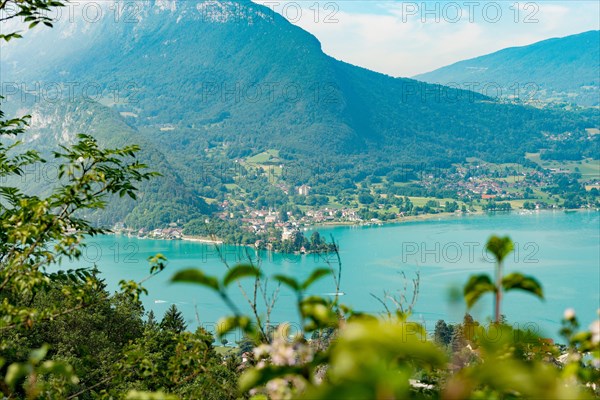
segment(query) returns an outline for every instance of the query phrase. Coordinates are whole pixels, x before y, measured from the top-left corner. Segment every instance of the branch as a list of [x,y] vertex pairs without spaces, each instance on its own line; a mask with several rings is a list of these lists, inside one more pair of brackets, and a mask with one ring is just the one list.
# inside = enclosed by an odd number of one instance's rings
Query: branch
[[391,313],[386,303],[380,298],[374,294],[372,293],[369,294],[374,298],[380,303],[381,303],[384,308],[385,308],[388,318],[391,319]]
[[74,394],[67,397],[66,399],[68,400],[73,399],[105,383],[115,378],[116,376],[117,375],[113,375],[103,379],[97,383],[78,392]]

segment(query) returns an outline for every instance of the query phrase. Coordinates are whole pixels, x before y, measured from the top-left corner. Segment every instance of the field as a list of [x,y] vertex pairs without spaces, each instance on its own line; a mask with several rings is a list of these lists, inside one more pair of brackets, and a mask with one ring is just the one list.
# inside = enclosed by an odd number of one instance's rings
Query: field
[[282,161],[279,155],[279,151],[274,149],[270,149],[266,151],[255,155],[246,159],[246,163],[250,164],[259,165],[267,165],[280,164]]
[[546,169],[554,169],[562,171],[567,171],[571,173],[579,172],[582,176],[581,180],[600,180],[600,160],[586,159],[582,161],[564,161],[560,162],[547,160],[542,160],[540,157],[540,153],[527,153],[525,157]]

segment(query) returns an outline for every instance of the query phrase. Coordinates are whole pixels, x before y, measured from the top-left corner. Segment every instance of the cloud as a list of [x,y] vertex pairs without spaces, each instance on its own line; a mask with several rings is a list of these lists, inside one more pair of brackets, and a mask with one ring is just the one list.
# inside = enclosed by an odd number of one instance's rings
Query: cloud
[[[596,2],[585,1],[503,2],[452,2],[446,1],[430,2],[406,2],[394,1],[378,2],[368,1],[317,2],[281,2],[271,8],[285,16],[283,10],[286,4],[294,3],[293,7],[288,7],[287,17],[292,22],[315,35],[321,42],[325,53],[341,60],[394,76],[411,76],[438,68],[458,61],[483,55],[508,47],[527,45],[547,38],[564,36],[594,29],[600,29],[600,5]],[[300,14],[296,13],[296,4],[303,8]]]

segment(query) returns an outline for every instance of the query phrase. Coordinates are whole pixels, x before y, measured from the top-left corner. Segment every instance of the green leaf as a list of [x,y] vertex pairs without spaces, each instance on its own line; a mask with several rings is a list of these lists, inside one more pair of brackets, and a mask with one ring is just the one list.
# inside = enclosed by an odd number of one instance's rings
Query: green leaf
[[313,271],[313,272],[304,282],[301,287],[304,291],[316,281],[321,278],[330,274],[331,274],[331,270],[329,269],[324,268],[320,268]]
[[488,275],[473,275],[465,285],[463,295],[467,305],[469,309],[475,304],[482,295],[488,292],[494,293],[496,292],[496,288]]
[[145,392],[134,390],[132,390],[127,393],[126,400],[177,400],[180,398],[174,395],[166,394],[160,391],[158,392]]
[[294,279],[290,277],[283,275],[278,275],[273,275],[273,279],[289,287],[296,292],[299,292],[301,288],[300,284]]
[[217,323],[216,331],[218,336],[221,337],[225,335],[231,331],[237,328],[241,328],[245,332],[251,332],[251,322],[249,318],[245,316],[237,317],[239,316],[228,316],[220,319]]
[[8,42],[12,39],[22,38],[23,37],[19,34],[15,32],[8,34],[0,34],[0,40],[4,39],[7,43]]
[[508,236],[501,238],[497,236],[492,236],[488,241],[485,248],[490,253],[495,257],[498,262],[502,262],[506,256],[512,252],[514,248],[514,245],[512,241]]
[[539,281],[534,278],[530,276],[525,276],[520,273],[512,273],[502,278],[502,285],[505,291],[517,289],[529,292],[533,294],[543,300],[543,292],[542,287]]
[[56,376],[59,376],[67,380],[74,385],[79,383],[79,378],[75,374],[72,366],[65,362],[51,361],[50,360],[45,362],[40,366],[39,372],[45,374],[52,374]]
[[31,351],[30,356],[30,360],[33,364],[37,364],[43,360],[45,358],[49,348],[48,347],[47,345],[43,345],[43,346],[37,349]]
[[159,253],[155,255],[148,258],[149,263],[151,264],[150,273],[153,274],[159,272],[161,272],[166,266],[166,264],[167,258],[163,255]]
[[250,396],[250,400],[269,400],[267,396],[263,394],[258,394],[251,397]]
[[193,283],[208,287],[213,289],[219,292],[220,289],[218,281],[215,277],[205,275],[203,272],[197,269],[188,269],[177,272],[171,279],[171,282],[184,283]]
[[10,387],[14,388],[18,383],[21,379],[28,375],[30,371],[30,367],[28,365],[24,364],[12,363],[14,364],[9,365],[6,373],[5,380],[6,384]]
[[370,314],[362,312],[352,312],[347,318],[348,323],[349,322],[371,322],[375,323],[379,320],[374,316]]
[[226,287],[231,283],[242,278],[247,277],[259,277],[262,275],[259,269],[253,266],[249,265],[238,265],[229,270],[226,274],[223,280],[223,285]]
[[302,317],[311,319],[313,323],[310,330],[317,330],[315,329],[331,326],[335,327],[338,322],[337,314],[332,310],[326,306],[321,304],[302,304],[301,309]]

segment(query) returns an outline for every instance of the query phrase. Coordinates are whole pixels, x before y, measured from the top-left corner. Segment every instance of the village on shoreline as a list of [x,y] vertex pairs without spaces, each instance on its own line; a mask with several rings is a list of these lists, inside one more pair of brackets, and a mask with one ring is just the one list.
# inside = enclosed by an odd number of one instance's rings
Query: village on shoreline
[[[498,211],[471,211],[463,212],[459,210],[451,213],[435,213],[403,216],[393,219],[382,220],[374,219],[366,221],[361,219],[343,220],[331,218],[329,209],[317,210],[309,215],[318,217],[283,223],[273,220],[274,212],[257,212],[256,217],[251,219],[252,227],[259,232],[268,232],[269,228],[282,232],[279,240],[293,242],[296,235],[311,232],[318,232],[318,228],[329,228],[339,226],[359,227],[364,226],[379,226],[397,224],[447,220],[477,216],[493,213],[515,213],[521,215],[529,215],[544,212],[563,212],[567,213],[589,211],[600,211],[600,209],[583,208],[572,210],[555,207],[546,209],[539,208],[531,210],[526,209]],[[215,245],[238,245],[249,246],[257,249],[281,252],[269,246],[264,246],[259,239],[254,244],[234,243],[229,243],[215,236],[208,236],[186,235],[183,228],[174,223],[166,228],[159,228],[152,230],[139,229],[139,230],[125,228],[121,225],[116,225],[110,233],[124,235],[141,239],[164,240],[178,240]],[[314,250],[309,250],[301,246],[290,253],[307,254],[319,252]],[[322,214],[327,214],[329,218],[325,217],[321,218]],[[240,225],[240,230],[248,228]],[[320,239],[325,243],[325,238]],[[270,238],[274,241],[278,238]]]
[[[193,217],[187,221],[171,221],[165,226],[152,226],[148,228],[133,228],[118,222],[113,228],[113,232],[141,238],[172,240],[183,240],[214,244],[242,245],[275,252],[302,253],[333,251],[335,247],[319,234],[318,227],[345,226],[363,226],[424,221],[479,215],[489,212],[509,212],[530,213],[542,210],[558,210],[599,209],[600,179],[595,172],[598,166],[590,162],[557,165],[545,163],[543,167],[525,167],[515,164],[495,164],[473,159],[466,164],[443,170],[419,174],[418,179],[402,183],[390,181],[391,177],[379,181],[372,179],[359,184],[353,189],[346,189],[335,195],[326,195],[305,183],[297,186],[288,186],[280,179],[268,180],[266,184],[287,197],[287,203],[251,197],[247,191],[240,191],[244,177],[237,177],[232,185],[238,190],[226,190],[214,198],[203,198],[215,210],[212,214]],[[257,174],[278,175],[268,174],[270,166],[257,164],[251,167]],[[544,163],[533,155],[528,155],[533,161]]]

